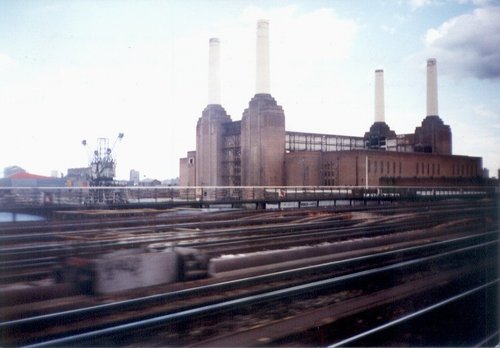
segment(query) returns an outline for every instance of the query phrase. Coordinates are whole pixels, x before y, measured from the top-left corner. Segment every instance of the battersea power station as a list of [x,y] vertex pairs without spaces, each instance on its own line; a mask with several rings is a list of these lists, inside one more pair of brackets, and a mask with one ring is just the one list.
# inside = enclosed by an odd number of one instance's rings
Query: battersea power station
[[287,131],[285,127],[285,113],[270,93],[269,49],[269,21],[259,20],[257,26],[256,63],[256,93],[243,113],[241,120],[233,121],[220,103],[220,59],[219,40],[213,37],[209,42],[209,78],[208,103],[196,125],[196,151],[187,152],[187,157],[180,159],[180,186],[317,186],[438,185],[464,185],[476,183],[482,176],[482,158],[452,154],[452,135],[450,127],[443,122],[438,113],[437,67],[435,59],[427,59],[427,115],[415,129],[414,133],[398,134],[385,123],[384,98],[384,70],[375,70],[375,89],[374,122],[364,135],[354,136]]

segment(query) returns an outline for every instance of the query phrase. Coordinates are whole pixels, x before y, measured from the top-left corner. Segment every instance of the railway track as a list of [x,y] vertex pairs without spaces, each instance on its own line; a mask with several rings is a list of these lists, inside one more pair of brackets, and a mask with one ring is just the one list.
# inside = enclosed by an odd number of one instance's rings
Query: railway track
[[[147,227],[132,227],[100,230],[59,232],[51,233],[3,235],[0,250],[0,261],[5,263],[18,274],[30,268],[46,268],[50,262],[57,264],[59,258],[100,253],[114,249],[138,247],[154,244],[165,247],[177,245],[205,250],[212,256],[228,253],[236,253],[275,249],[325,242],[336,242],[347,239],[360,238],[419,228],[430,228],[448,220],[452,209],[441,205],[431,211],[426,210],[418,215],[405,213],[399,214],[401,209],[397,208],[395,212],[399,218],[383,219],[389,212],[385,209],[383,217],[372,215],[371,224],[360,224],[361,220],[354,215],[322,213],[312,217],[302,212],[291,221],[291,216],[283,217],[288,221],[284,222],[273,213],[268,219],[256,220],[252,218],[252,223],[244,226],[239,222],[216,221],[206,222],[191,222],[187,225],[156,225]],[[453,213],[456,219],[495,215],[495,204],[487,204],[474,207],[466,206],[457,208]],[[0,283],[15,279],[15,275],[1,274]],[[248,223],[247,214],[244,222]],[[253,221],[260,221],[257,226]],[[224,227],[233,224],[232,228]]]
[[[462,327],[458,330],[448,325],[446,329],[448,334],[452,333],[455,337],[455,341],[448,338],[443,340],[442,333],[428,328],[435,325],[437,320],[446,322],[450,312],[460,315],[464,315],[464,310],[474,312],[470,302],[465,301],[474,296],[483,296],[495,298],[498,293],[498,286],[500,279],[497,279],[487,282],[449,297],[396,319],[357,334],[334,343],[329,347],[361,346],[377,344],[376,345],[382,346],[396,342],[403,342],[402,336],[410,337],[424,334],[427,336],[424,342],[422,338],[414,339],[413,343],[418,343],[423,345],[442,346],[451,346],[458,342],[466,346],[471,346],[480,347],[497,345],[499,333],[498,328],[498,323],[494,323],[495,319],[491,320],[492,313],[487,314],[491,323],[484,323],[485,318],[475,318],[475,320],[480,322],[485,326],[475,326],[474,323],[469,321],[470,326],[466,328]],[[471,326],[482,330],[489,326],[488,330],[492,333],[479,340],[471,334]],[[416,327],[419,332],[408,333],[407,326]],[[481,312],[478,316],[485,316],[485,312]],[[455,309],[460,306],[460,310]],[[459,331],[463,329],[467,329],[461,332]],[[436,315],[438,311],[442,312]],[[408,343],[408,337],[405,342]]]
[[[146,216],[126,218],[122,226],[116,219],[103,219],[103,228],[98,228],[98,221],[67,223],[42,224],[41,229],[30,230],[30,224],[20,224],[14,229],[0,228],[0,261],[2,265],[0,277],[0,325],[2,345],[127,345],[290,345],[300,341],[304,345],[327,345],[349,339],[347,329],[343,337],[331,337],[331,326],[356,327],[355,337],[365,328],[352,321],[354,315],[372,318],[368,331],[380,324],[381,317],[388,322],[400,318],[405,303],[428,298],[435,300],[429,307],[472,289],[497,287],[498,269],[498,201],[463,202],[429,204],[412,206],[381,206],[374,209],[339,210],[323,209],[253,213],[236,211],[201,214],[200,222],[193,216]],[[89,296],[65,285],[50,282],[53,272],[65,257],[94,255],[119,248],[141,247],[160,248],[172,245],[195,248],[207,254],[214,263],[217,272],[210,278],[102,296]],[[245,254],[239,263],[248,263],[238,269],[218,268],[227,254]],[[281,259],[277,254],[302,249],[312,249],[312,254],[302,259]],[[324,308],[344,308],[346,314],[333,318],[325,314]],[[15,291],[20,281],[38,285]],[[215,314],[208,309],[219,305],[224,306]],[[245,322],[246,326],[234,327],[235,320]],[[317,333],[304,323],[316,323]],[[227,319],[219,320],[226,313],[231,313]],[[359,308],[354,314],[347,308]],[[301,288],[297,293],[286,291]],[[387,307],[377,306],[386,301]],[[152,340],[143,340],[149,334]]]
[[[31,318],[27,318],[1,323],[0,327],[4,339],[17,331],[26,340],[29,335],[29,327],[45,332],[56,323],[73,323],[68,331],[52,335],[41,340],[33,338],[17,343],[39,346],[108,344],[115,345],[144,336],[145,331],[150,335],[155,335],[157,342],[178,345],[195,344],[219,346],[229,343],[239,345],[258,344],[262,336],[268,339],[260,344],[268,344],[275,340],[286,342],[287,336],[282,334],[290,331],[291,327],[272,339],[259,332],[272,322],[275,327],[281,321],[291,322],[291,313],[299,313],[296,320],[304,322],[304,316],[311,316],[326,305],[347,306],[344,302],[349,302],[349,308],[358,308],[357,313],[370,310],[376,305],[380,305],[380,296],[386,292],[394,292],[391,302],[398,298],[402,300],[408,296],[415,296],[417,284],[419,291],[430,293],[436,287],[443,289],[457,283],[457,279],[470,275],[467,286],[485,282],[497,282],[495,276],[494,263],[491,259],[498,251],[498,231],[493,231],[486,236],[460,239],[366,256],[358,258],[271,274],[120,302]],[[175,302],[169,310],[163,309],[147,314],[137,308],[150,307]],[[96,326],[96,318],[102,318],[107,313],[111,313],[114,323],[106,322]],[[234,315],[245,316],[244,325],[235,328]],[[232,321],[232,332],[236,329],[237,333],[227,334],[227,327]],[[337,314],[345,320],[353,313]],[[485,256],[478,262],[476,257],[478,252]],[[270,308],[274,308],[271,322],[268,312]],[[82,328],[83,323],[91,322],[90,327]],[[179,327],[191,329],[188,335]],[[478,279],[477,266],[483,270]],[[364,304],[353,307],[353,303],[360,301]],[[476,260],[476,266],[471,266],[471,259]],[[259,327],[248,328],[257,322]],[[371,296],[379,300],[367,301]],[[313,277],[318,272],[323,275]]]
[[[140,227],[144,229],[150,227],[152,232],[172,228],[195,228],[228,227],[242,225],[263,224],[269,221],[279,220],[285,222],[309,217],[313,215],[325,213],[346,213],[368,211],[382,215],[413,213],[419,210],[427,210],[431,207],[433,211],[451,211],[458,209],[471,207],[471,203],[458,201],[450,202],[430,202],[406,204],[403,203],[368,207],[364,206],[308,209],[260,212],[257,214],[253,211],[244,210],[216,211],[207,211],[196,209],[146,210],[146,215],[140,209],[129,215],[116,217],[105,210],[86,215],[85,219],[67,220],[59,220],[55,223],[51,221],[47,221],[4,223],[0,224],[0,236],[18,235],[27,233],[33,235],[46,232],[51,233],[57,232],[65,233],[101,232],[106,229],[125,229],[129,227]],[[489,200],[483,201],[473,201],[474,205],[488,205]]]
[[[244,234],[250,237],[252,232],[258,234],[271,233],[275,234],[285,231],[322,229],[341,227],[359,222],[360,221],[340,214],[336,217],[326,212],[327,217],[321,217],[313,220],[310,216],[306,223],[304,218],[285,216],[273,214],[269,217],[251,221],[244,219],[235,223],[234,220],[225,221],[193,222],[181,224],[159,224],[151,225],[155,222],[149,221],[149,226],[117,227],[111,229],[110,227],[74,230],[74,225],[68,226],[69,230],[60,231],[61,228],[67,228],[57,224],[52,225],[52,232],[23,232],[17,228],[10,232],[4,231],[0,234],[0,245],[8,247],[0,249],[0,257],[7,261],[9,257],[13,258],[15,253],[19,254],[31,252],[35,253],[37,249],[60,247],[65,244],[78,248],[78,241],[84,242],[88,245],[92,244],[105,247],[119,239],[119,247],[124,244],[133,244],[137,245],[158,242],[174,243],[181,241],[215,238],[221,239],[226,238],[233,238],[238,235]],[[432,213],[422,216],[424,220],[446,219],[451,210],[444,210],[433,207]],[[468,212],[458,206],[452,213],[464,215]],[[395,209],[384,214],[401,214],[400,209]],[[472,210],[468,207],[469,213],[473,216],[478,214],[477,208]],[[115,224],[120,223],[112,220],[110,223]],[[487,206],[483,209],[496,209]],[[326,219],[328,221],[313,221]],[[236,224],[237,228],[229,228],[228,226],[234,227]],[[259,226],[255,225],[258,221]]]

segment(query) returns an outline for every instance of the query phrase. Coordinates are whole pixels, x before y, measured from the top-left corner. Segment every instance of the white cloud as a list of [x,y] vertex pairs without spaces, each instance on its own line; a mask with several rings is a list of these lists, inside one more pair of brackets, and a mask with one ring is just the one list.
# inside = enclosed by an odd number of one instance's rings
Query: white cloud
[[381,30],[392,35],[396,33],[396,29],[395,28],[384,24],[384,25],[381,26]]
[[457,0],[459,4],[465,4],[470,3],[476,6],[486,6],[492,4],[498,0]]
[[15,61],[9,56],[5,54],[0,52],[0,73],[4,72],[10,69],[16,65]]
[[[353,38],[358,29],[358,25],[355,21],[342,19],[338,17],[333,9],[329,8],[318,9],[310,12],[299,11],[299,7],[291,6],[281,9],[267,10],[252,8],[247,9],[244,16],[254,27],[257,20],[261,18],[268,18],[271,23],[271,35],[273,52],[279,58],[295,59],[299,56],[306,56],[308,60],[322,59],[327,60],[345,59],[349,54]],[[308,54],[297,54],[298,49]]]
[[[93,150],[97,137],[109,137],[112,141],[118,132],[125,132],[125,137],[119,147],[117,171],[119,178],[127,178],[130,168],[140,170],[141,174],[160,179],[177,176],[179,159],[195,147],[196,122],[207,102],[208,38],[217,36],[221,39],[222,104],[235,121],[239,119],[255,92],[255,33],[257,19],[266,18],[270,20],[271,51],[271,93],[284,108],[287,116],[287,129],[303,130],[313,123],[324,128],[324,120],[332,118],[326,112],[342,115],[361,104],[347,81],[341,85],[334,82],[352,80],[335,75],[343,73],[335,64],[349,57],[352,43],[358,31],[358,22],[339,18],[332,9],[322,9],[306,12],[293,6],[266,10],[251,6],[239,16],[188,32],[163,46],[156,43],[133,47],[118,48],[99,59],[77,64],[58,65],[40,68],[36,66],[24,71],[23,78],[0,86],[0,111],[8,120],[9,132],[0,138],[0,148],[13,148],[13,143],[24,145],[0,157],[0,167],[15,164],[40,174],[48,174],[53,168],[66,173],[66,167],[86,166],[86,151],[79,142],[85,138]],[[335,129],[321,129],[333,133]],[[316,117],[318,122],[307,122]]]
[[[358,103],[349,83],[353,76],[344,76],[349,73],[341,70],[341,65],[350,55],[352,45],[359,30],[359,25],[356,21],[340,18],[333,9],[325,8],[306,12],[295,6],[267,9],[251,6],[246,9],[241,16],[225,22],[218,23],[214,34],[221,38],[222,104],[234,120],[239,120],[250,99],[255,94],[255,47],[256,25],[258,19],[269,19],[270,25],[271,93],[284,108],[287,120],[287,129],[318,131],[309,127],[324,127],[324,119],[331,119],[332,114],[345,114],[347,107],[356,108]],[[206,66],[209,35],[205,32],[198,35],[203,41],[196,43],[194,37],[186,38],[185,46],[201,47],[200,56],[192,56],[193,64],[199,66],[199,84],[194,86],[202,92],[202,102],[194,112],[199,116],[206,100]],[[308,115],[310,122],[304,122],[304,115]],[[341,85],[338,81],[347,81]],[[192,133],[194,138],[194,121]],[[314,123],[315,116],[319,120]]]
[[[343,122],[335,122],[335,116],[347,114],[357,107],[359,100],[351,84],[352,75],[342,69],[343,63],[350,55],[353,42],[359,30],[360,25],[357,21],[340,18],[332,8],[324,8],[308,12],[300,11],[298,7],[291,6],[280,9],[266,10],[251,8],[244,15],[250,24],[250,50],[246,54],[250,54],[251,58],[249,82],[252,88],[250,94],[246,94],[245,106],[254,91],[254,66],[255,28],[257,19],[266,18],[270,20],[271,62],[271,93],[284,108],[287,119],[287,129],[291,130],[341,132],[345,130],[334,127],[348,126]],[[332,120],[328,124],[325,130],[325,120]]]
[[486,128],[481,127],[469,122],[465,123],[457,122],[453,126],[453,152],[455,153],[481,157],[483,158],[483,167],[490,169],[490,173],[496,173],[498,168],[500,170],[500,154],[497,149],[500,148],[500,139],[497,128],[495,126]]
[[425,41],[426,46],[423,53],[428,57],[435,57],[439,59],[443,68],[443,72],[457,76],[472,76],[481,79],[500,79],[500,6],[480,7],[470,13],[452,18],[443,23],[439,27],[429,29],[426,34]]
[[[421,8],[428,6],[443,5],[446,1],[450,1],[448,0],[408,0],[408,3],[411,9],[414,11]],[[475,6],[487,6],[493,4],[499,0],[454,0],[459,4],[471,4]]]
[[435,0],[409,0],[409,4],[412,10],[414,10],[418,9],[422,7],[428,6],[436,2]]
[[496,119],[500,120],[500,114],[496,113],[491,110],[486,106],[483,104],[482,104],[475,106],[473,109],[474,114],[479,117],[486,120],[491,120]]

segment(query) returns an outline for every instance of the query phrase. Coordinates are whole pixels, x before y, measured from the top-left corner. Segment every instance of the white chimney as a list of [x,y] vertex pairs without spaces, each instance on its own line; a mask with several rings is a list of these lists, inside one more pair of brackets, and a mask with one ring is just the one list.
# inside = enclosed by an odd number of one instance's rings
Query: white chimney
[[375,113],[375,122],[385,122],[385,113],[384,90],[384,71],[380,69],[375,70],[375,109],[374,107]]
[[256,59],[256,94],[270,94],[269,48],[269,22],[266,20],[259,20],[257,24],[257,36]]
[[220,43],[218,38],[209,38],[209,63],[208,86],[208,104],[221,104],[220,95]]
[[438,101],[437,80],[437,72],[436,59],[432,58],[427,60],[427,116],[438,116]]

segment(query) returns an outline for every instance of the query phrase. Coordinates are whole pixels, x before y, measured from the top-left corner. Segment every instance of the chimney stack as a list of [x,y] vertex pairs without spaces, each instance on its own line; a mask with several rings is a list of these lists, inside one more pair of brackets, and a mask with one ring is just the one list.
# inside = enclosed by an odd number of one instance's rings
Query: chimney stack
[[437,72],[436,59],[431,58],[427,60],[427,116],[438,116],[438,101],[437,80]]
[[208,105],[215,104],[221,105],[220,94],[220,43],[218,38],[209,38],[209,62],[208,85]]
[[256,94],[270,94],[270,75],[269,68],[270,64],[269,59],[269,22],[266,20],[259,20],[257,24],[257,35],[256,58]]
[[385,114],[384,91],[384,71],[380,69],[375,70],[375,122],[385,122]]

